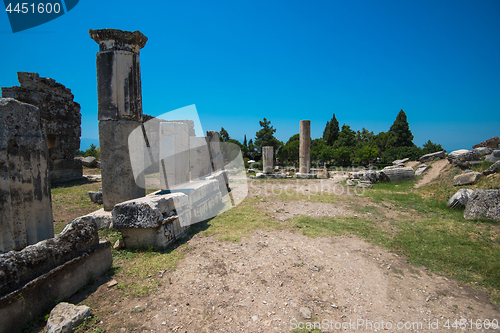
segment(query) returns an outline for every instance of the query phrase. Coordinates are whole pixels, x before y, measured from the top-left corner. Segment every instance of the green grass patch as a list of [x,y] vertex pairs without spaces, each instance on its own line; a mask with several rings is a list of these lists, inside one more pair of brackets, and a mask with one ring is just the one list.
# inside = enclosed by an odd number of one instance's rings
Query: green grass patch
[[390,238],[384,230],[373,223],[368,219],[353,217],[340,217],[314,218],[306,215],[294,218],[292,226],[303,234],[311,238],[331,236],[338,236],[348,234],[354,234],[375,243],[386,247],[390,242]]
[[205,229],[201,233],[207,236],[215,235],[217,240],[222,241],[229,241],[238,242],[242,236],[248,235],[253,230],[258,228],[265,230],[274,230],[283,228],[282,224],[271,219],[268,214],[257,209],[252,203],[256,202],[256,199],[245,199],[241,204],[227,211],[200,225],[199,228]]

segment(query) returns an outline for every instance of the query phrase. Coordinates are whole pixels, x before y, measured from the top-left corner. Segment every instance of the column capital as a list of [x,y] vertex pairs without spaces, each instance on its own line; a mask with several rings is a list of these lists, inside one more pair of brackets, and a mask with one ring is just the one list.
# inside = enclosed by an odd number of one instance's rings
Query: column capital
[[116,29],[96,29],[98,30],[89,29],[89,35],[95,42],[99,44],[99,52],[120,50],[133,52],[139,54],[140,50],[144,47],[148,39],[148,38],[139,31],[129,32],[131,31],[124,31]]

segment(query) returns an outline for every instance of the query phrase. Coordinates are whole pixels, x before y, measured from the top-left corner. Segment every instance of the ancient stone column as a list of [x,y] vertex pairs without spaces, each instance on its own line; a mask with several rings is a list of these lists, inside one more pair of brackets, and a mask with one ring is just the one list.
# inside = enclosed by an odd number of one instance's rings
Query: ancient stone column
[[170,189],[175,186],[189,182],[189,138],[189,129],[187,123],[175,122],[160,122],[160,152],[159,161],[161,189],[166,190]]
[[[139,58],[140,49],[144,47],[148,38],[138,31],[133,32],[110,29],[93,30],[89,29],[89,33],[91,38],[99,44],[96,63],[97,71],[99,137],[100,147],[103,201],[105,210],[111,211],[116,203],[140,197],[145,195],[144,180],[144,174],[134,177],[132,163],[137,167],[142,161],[131,161],[129,149],[140,149],[140,147],[129,147],[128,141],[129,135],[132,131],[142,124],[142,104],[141,81]],[[134,154],[139,157],[142,154]]]
[[12,250],[20,250],[29,245],[54,236],[50,182],[48,164],[48,150],[46,138],[42,131],[39,109],[32,105],[23,103],[11,98],[0,98],[0,254]]
[[263,170],[264,175],[265,174],[269,174],[273,173],[273,147],[271,146],[263,146],[262,149]]
[[310,120],[300,120],[300,132],[299,155],[299,173],[304,174],[310,174],[310,148],[311,144],[310,131]]

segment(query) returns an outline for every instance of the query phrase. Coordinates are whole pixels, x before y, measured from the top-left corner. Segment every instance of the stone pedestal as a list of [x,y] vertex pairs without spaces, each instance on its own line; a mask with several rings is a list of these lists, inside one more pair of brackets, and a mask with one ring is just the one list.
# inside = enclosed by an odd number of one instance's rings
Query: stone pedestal
[[[132,147],[129,146],[129,135],[137,128],[142,125],[136,121],[130,120],[121,120],[117,121],[99,121],[99,136],[101,163],[102,187],[104,210],[111,211],[115,204],[132,199],[141,197],[145,195],[144,174],[142,173],[135,179],[132,164],[133,162],[136,169],[141,169],[140,165],[144,163],[144,153],[131,154],[130,148],[137,150],[141,150],[142,146],[137,144]],[[132,162],[131,156],[136,156]]]
[[273,173],[273,147],[271,146],[263,146],[262,149],[263,170],[264,175],[265,174],[269,174]]
[[204,178],[210,175],[212,171],[210,156],[206,137],[200,137],[192,136],[189,138],[190,154],[190,179],[193,180]]
[[299,174],[310,174],[310,149],[311,145],[310,130],[310,120],[301,120],[300,123],[300,132],[299,155]]
[[48,165],[48,151],[46,139],[42,132],[38,107],[23,103],[11,98],[0,98],[0,238],[0,253],[7,252],[11,250],[20,250],[29,245],[54,236],[50,184]]
[[[89,29],[89,36],[100,45],[96,62],[97,70],[98,112],[101,158],[101,165],[103,184],[103,194],[104,208],[108,211],[113,209],[114,205],[120,202],[146,195],[143,187],[144,180],[135,178],[128,150],[137,148],[128,146],[128,135],[136,128],[142,124],[142,104],[141,81],[139,58],[140,49],[144,47],[148,38],[138,31],[132,32],[110,29],[93,30]],[[140,177],[145,177],[142,172]]]
[[173,122],[162,122],[160,125],[160,150],[159,163],[161,190],[167,190],[174,186],[189,182],[189,129],[187,123]]

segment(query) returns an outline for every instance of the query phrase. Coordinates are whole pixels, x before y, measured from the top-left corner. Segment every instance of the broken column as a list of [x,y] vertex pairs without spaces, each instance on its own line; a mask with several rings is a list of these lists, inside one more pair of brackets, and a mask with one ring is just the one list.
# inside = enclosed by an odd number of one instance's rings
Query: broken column
[[82,177],[82,166],[80,161],[74,159],[76,151],[80,149],[81,123],[80,105],[74,101],[74,97],[70,89],[50,78],[41,77],[36,73],[18,72],[18,80],[21,87],[15,87],[2,88],[2,97],[9,97],[14,98],[22,102],[34,105],[38,108],[42,122],[42,134],[46,137],[48,146],[50,178],[52,183],[61,182]]
[[[102,186],[104,209],[109,212],[117,203],[140,197],[145,196],[144,179],[144,174],[134,177],[132,163],[140,164],[141,160],[131,161],[129,150],[140,150],[142,146],[129,145],[129,134],[142,124],[142,104],[141,81],[139,58],[140,49],[144,47],[148,38],[138,31],[132,32],[113,29],[105,29],[95,30],[89,29],[89,36],[100,45],[96,60],[97,72],[98,104],[99,136],[101,161]],[[140,152],[134,156],[141,156]]]
[[299,158],[299,173],[295,174],[299,178],[315,178],[317,174],[310,174],[310,150],[311,146],[310,127],[310,120],[300,120],[300,127]]
[[48,151],[46,139],[42,132],[40,116],[38,108],[32,105],[23,103],[11,98],[0,98],[0,232],[0,254],[12,250],[20,250],[29,245],[54,236],[48,163]]
[[160,122],[160,141],[159,160],[160,178],[161,190],[167,190],[175,186],[189,182],[189,129],[187,123],[177,122]]
[[273,173],[273,147],[271,146],[263,146],[262,149],[263,170],[264,175],[265,174],[269,174]]

